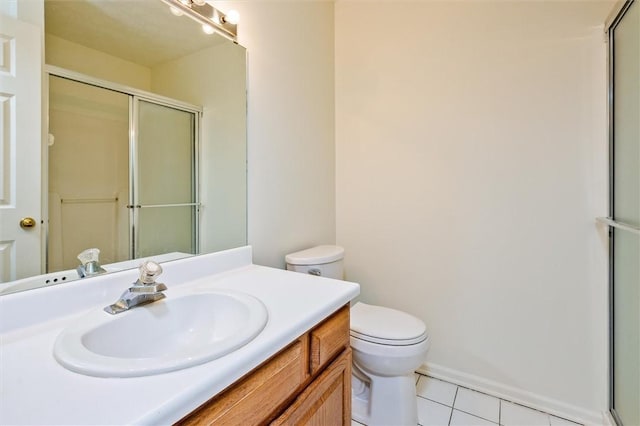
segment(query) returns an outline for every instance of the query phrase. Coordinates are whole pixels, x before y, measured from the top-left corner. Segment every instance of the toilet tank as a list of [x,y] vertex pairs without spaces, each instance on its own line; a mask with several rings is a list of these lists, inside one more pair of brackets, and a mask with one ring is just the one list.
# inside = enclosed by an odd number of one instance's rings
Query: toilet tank
[[344,276],[343,262],[344,256],[344,248],[333,245],[322,245],[311,248],[286,255],[287,270],[342,280]]

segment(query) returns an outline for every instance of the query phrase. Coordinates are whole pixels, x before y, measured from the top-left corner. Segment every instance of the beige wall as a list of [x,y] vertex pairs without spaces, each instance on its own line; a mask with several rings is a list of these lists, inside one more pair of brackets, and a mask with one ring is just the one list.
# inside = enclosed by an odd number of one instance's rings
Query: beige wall
[[246,50],[236,44],[227,42],[152,68],[152,92],[188,102],[203,107],[200,147],[200,201],[203,205],[200,218],[201,252],[206,253],[245,245],[247,241],[247,219],[246,210],[247,202],[246,143]]
[[142,90],[150,91],[151,70],[144,66],[80,45],[50,34],[45,35],[45,63],[82,73],[90,76],[120,84]]
[[346,278],[362,283],[362,300],[406,310],[426,321],[432,341],[426,367],[431,373],[555,412],[594,422],[606,407],[606,238],[593,219],[606,213],[606,174],[605,45],[601,26],[612,3],[590,2],[394,2],[393,8],[402,12],[398,26],[391,25],[388,2],[336,2],[336,187],[337,243],[346,247]]
[[255,263],[269,266],[284,267],[284,254],[321,243],[333,243],[335,238],[334,139],[334,94],[333,73],[334,55],[333,22],[334,4],[329,2],[269,1],[265,2],[214,2],[223,10],[234,8],[240,12],[239,42],[248,50],[248,242],[253,246]]

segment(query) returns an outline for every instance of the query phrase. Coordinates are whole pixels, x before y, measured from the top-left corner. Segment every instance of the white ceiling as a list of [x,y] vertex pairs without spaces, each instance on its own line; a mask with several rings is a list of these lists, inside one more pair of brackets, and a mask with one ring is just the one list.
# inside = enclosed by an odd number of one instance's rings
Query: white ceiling
[[171,14],[167,5],[160,0],[45,0],[45,31],[59,37],[121,58],[148,67],[152,67],[158,64],[184,56],[228,40],[216,34],[206,35],[201,29],[200,24],[185,16],[177,17]]

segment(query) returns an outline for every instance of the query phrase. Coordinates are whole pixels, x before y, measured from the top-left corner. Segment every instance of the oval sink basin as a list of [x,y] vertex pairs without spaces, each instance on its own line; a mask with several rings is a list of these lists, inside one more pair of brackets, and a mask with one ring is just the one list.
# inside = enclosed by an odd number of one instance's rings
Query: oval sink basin
[[112,316],[98,308],[78,320],[75,324],[64,329],[54,343],[54,355],[57,361],[67,369],[84,374],[103,377],[127,377],[151,375],[191,367],[224,356],[244,345],[257,336],[266,325],[268,314],[262,302],[250,295],[225,290],[171,297]]

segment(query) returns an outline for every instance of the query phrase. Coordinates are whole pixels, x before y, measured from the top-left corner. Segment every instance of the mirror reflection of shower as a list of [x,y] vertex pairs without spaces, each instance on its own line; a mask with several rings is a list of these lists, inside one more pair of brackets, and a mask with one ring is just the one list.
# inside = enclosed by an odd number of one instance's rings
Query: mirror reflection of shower
[[101,264],[112,263],[140,257],[173,252],[194,254],[198,252],[198,203],[196,151],[199,119],[197,107],[185,109],[184,103],[176,101],[173,105],[165,97],[160,104],[152,100],[67,78],[51,75],[49,79],[49,118],[48,205],[47,272],[76,268],[78,264],[77,254],[90,247],[99,247]]

